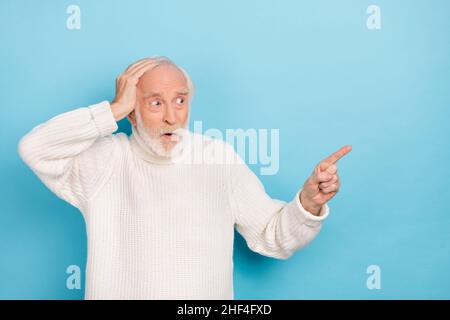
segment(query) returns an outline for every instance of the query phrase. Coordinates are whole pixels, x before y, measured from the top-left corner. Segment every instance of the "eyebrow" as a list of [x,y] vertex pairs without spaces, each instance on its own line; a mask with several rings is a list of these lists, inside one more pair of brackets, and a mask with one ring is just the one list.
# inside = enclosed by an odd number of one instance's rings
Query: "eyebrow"
[[[151,92],[151,91],[147,93],[144,93],[144,98],[146,98],[158,96],[162,96],[160,92]],[[175,92],[177,95],[188,95],[190,91],[184,90]]]

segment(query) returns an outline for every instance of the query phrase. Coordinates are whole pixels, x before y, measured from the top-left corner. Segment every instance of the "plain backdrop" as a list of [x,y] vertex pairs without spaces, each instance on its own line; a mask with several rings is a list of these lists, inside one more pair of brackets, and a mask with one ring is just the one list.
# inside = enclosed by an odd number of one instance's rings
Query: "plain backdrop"
[[[260,176],[258,164],[250,166],[260,177],[268,193],[274,198],[290,201],[318,162],[345,144],[351,144],[354,150],[338,163],[342,184],[341,192],[329,203],[331,212],[316,240],[287,260],[271,259],[251,252],[242,237],[236,233],[234,260],[235,299],[387,299],[450,298],[450,211],[447,206],[450,195],[450,150],[448,140],[450,136],[450,1],[392,1],[332,0],[296,1],[206,1],[83,0],[71,1],[23,1],[1,0],[0,5],[0,103],[2,112],[0,166],[2,181],[0,187],[0,299],[82,299],[84,294],[84,270],[81,290],[66,289],[66,267],[77,264],[83,271],[86,263],[86,230],[81,214],[51,193],[19,158],[17,148],[18,140],[35,126],[63,112],[114,98],[115,79],[130,63],[149,55],[167,55],[190,73],[196,86],[190,121],[202,121],[204,128],[280,129],[280,168],[276,175]],[[68,30],[66,8],[73,3],[81,8],[81,30]],[[381,8],[381,30],[369,30],[366,25],[368,6],[373,4]],[[381,269],[381,290],[369,290],[366,284],[367,268],[375,264]],[[130,132],[127,120],[120,122],[120,131]]]

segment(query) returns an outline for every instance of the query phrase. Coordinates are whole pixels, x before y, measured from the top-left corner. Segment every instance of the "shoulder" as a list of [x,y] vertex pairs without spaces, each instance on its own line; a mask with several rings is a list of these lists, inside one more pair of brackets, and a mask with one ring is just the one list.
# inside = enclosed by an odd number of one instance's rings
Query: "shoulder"
[[107,162],[112,162],[123,157],[126,153],[129,146],[129,141],[128,136],[124,133],[119,133],[97,138],[93,144],[79,156],[78,163],[84,164],[91,163],[95,164],[95,163],[99,166]]

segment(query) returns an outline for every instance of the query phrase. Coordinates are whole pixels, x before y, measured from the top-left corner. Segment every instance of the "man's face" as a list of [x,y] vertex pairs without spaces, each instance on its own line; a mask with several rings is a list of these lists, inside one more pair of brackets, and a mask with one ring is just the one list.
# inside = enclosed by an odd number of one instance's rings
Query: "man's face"
[[167,64],[163,64],[156,67],[146,72],[140,79],[137,85],[137,97],[138,103],[136,113],[136,119],[138,130],[143,129],[148,133],[147,137],[154,150],[163,155],[169,155],[171,150],[179,141],[180,136],[170,133],[177,129],[186,127],[189,113],[189,90],[186,79],[181,71],[174,66]]

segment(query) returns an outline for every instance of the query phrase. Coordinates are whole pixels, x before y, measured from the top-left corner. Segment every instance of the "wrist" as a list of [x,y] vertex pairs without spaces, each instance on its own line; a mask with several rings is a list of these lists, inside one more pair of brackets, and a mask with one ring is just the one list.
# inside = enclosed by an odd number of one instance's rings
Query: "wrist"
[[300,199],[299,199],[302,206],[305,210],[316,216],[318,216],[320,212],[321,206],[318,206],[313,204],[305,198],[302,191],[299,196]]
[[111,110],[114,117],[116,121],[116,123],[128,115],[122,111],[123,109],[120,104],[116,102],[112,102],[110,105]]

